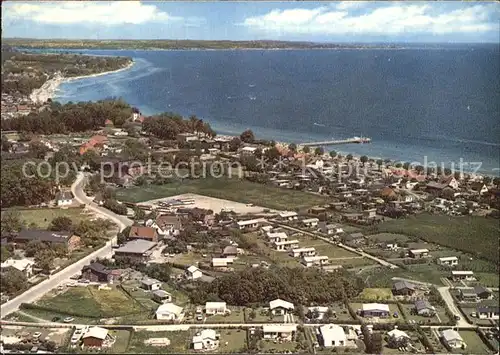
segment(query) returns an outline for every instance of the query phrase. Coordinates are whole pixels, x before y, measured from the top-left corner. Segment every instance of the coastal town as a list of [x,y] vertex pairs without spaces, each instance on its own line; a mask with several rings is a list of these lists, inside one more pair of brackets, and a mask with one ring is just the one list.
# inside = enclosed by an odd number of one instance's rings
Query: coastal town
[[53,55],[17,52],[2,63],[2,81],[19,82],[28,74],[3,74],[19,60],[39,63],[44,79],[27,92],[12,83],[8,92],[2,92],[2,108],[1,353],[244,353],[329,354],[333,353],[404,354],[496,354],[499,350],[499,233],[500,179],[442,165],[427,165],[339,153],[320,144],[301,142],[277,142],[258,138],[250,129],[233,136],[219,136],[203,118],[166,113],[149,116],[120,99],[61,104],[52,99],[59,85],[70,77],[80,78],[81,63],[99,63],[86,77],[130,68],[134,61],[124,57],[112,63],[96,57],[72,55],[64,70],[48,65]]

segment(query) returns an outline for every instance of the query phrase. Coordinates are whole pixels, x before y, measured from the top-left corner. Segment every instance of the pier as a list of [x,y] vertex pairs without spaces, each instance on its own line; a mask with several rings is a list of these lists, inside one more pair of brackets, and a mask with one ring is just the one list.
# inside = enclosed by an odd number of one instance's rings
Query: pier
[[311,147],[318,146],[327,146],[331,145],[350,144],[354,143],[358,144],[369,143],[371,142],[371,138],[363,137],[353,137],[348,139],[338,140],[325,141],[317,142],[313,142],[303,143],[299,145],[302,146],[307,146]]

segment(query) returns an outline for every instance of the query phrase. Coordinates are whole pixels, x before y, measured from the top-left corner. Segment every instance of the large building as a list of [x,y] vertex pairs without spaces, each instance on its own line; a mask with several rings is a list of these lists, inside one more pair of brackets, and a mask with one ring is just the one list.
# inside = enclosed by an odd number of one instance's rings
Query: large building
[[334,324],[328,324],[319,328],[320,330],[322,341],[324,347],[332,347],[345,346],[347,342],[347,337],[344,330],[341,326]]
[[128,258],[132,259],[136,261],[140,261],[144,262],[150,259],[151,254],[151,250],[155,247],[157,243],[145,240],[139,239],[135,239],[137,240],[130,241],[121,247],[115,250],[114,255],[114,259],[124,258]]
[[68,249],[69,253],[80,246],[80,237],[74,235],[70,232],[66,231],[52,231],[33,229],[23,229],[13,238],[13,242],[19,245],[27,244],[31,241],[40,241],[50,245],[57,245],[57,244],[65,246]]

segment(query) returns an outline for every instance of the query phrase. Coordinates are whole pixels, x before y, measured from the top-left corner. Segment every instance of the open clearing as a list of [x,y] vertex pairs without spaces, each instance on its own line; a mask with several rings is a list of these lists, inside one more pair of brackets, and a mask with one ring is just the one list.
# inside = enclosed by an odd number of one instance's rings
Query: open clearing
[[442,245],[470,253],[498,264],[499,258],[498,248],[491,248],[491,245],[498,245],[499,224],[497,219],[474,216],[470,216],[454,217],[442,215],[434,215],[423,213],[418,215],[402,219],[396,219],[381,223],[377,226],[377,230],[381,232],[396,233],[417,237],[426,241]]
[[292,208],[296,208],[300,209],[326,203],[328,198],[300,191],[279,188],[251,182],[246,180],[223,178],[219,179],[211,178],[203,179],[186,179],[182,181],[178,180],[168,184],[162,185],[154,185],[126,188],[121,188],[116,190],[118,199],[122,201],[131,202],[143,202],[155,199],[191,193],[248,204],[250,203],[268,208],[280,210],[286,210]]
[[[187,193],[189,194],[185,194],[168,197],[168,199],[194,199],[194,206],[205,209],[210,209],[215,213],[219,213],[223,209],[227,210],[231,210],[239,214],[245,214],[260,213],[264,212],[264,207],[252,205],[252,206],[243,203],[217,198],[195,194]],[[158,205],[158,202],[166,200],[165,198],[161,198],[144,202],[141,204],[148,205]]]
[[39,228],[47,228],[52,220],[57,217],[61,217],[62,216],[71,218],[74,224],[75,224],[84,219],[93,217],[93,215],[87,212],[84,212],[84,208],[69,208],[65,209],[57,208],[48,208],[26,209],[17,209],[13,209],[3,210],[2,214],[7,211],[14,212],[19,215],[26,225],[35,224]]

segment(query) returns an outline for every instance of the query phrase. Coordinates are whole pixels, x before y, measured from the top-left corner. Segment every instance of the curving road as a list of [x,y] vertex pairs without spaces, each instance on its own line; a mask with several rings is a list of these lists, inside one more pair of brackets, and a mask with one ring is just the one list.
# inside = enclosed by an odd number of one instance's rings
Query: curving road
[[[36,301],[49,291],[54,288],[65,282],[73,275],[80,272],[83,266],[87,264],[92,260],[96,258],[105,258],[111,256],[113,251],[112,246],[116,241],[116,236],[109,241],[102,248],[97,250],[55,274],[51,276],[46,280],[32,287],[22,294],[7,302],[2,305],[0,313],[2,318],[17,310],[22,303],[32,303]],[[85,194],[83,190],[85,179],[84,173],[80,173],[71,188],[76,200],[81,204],[85,204],[87,208],[99,214],[104,218],[109,219],[118,224],[121,232],[126,226],[132,225],[133,221],[123,216],[118,215],[93,203]]]

